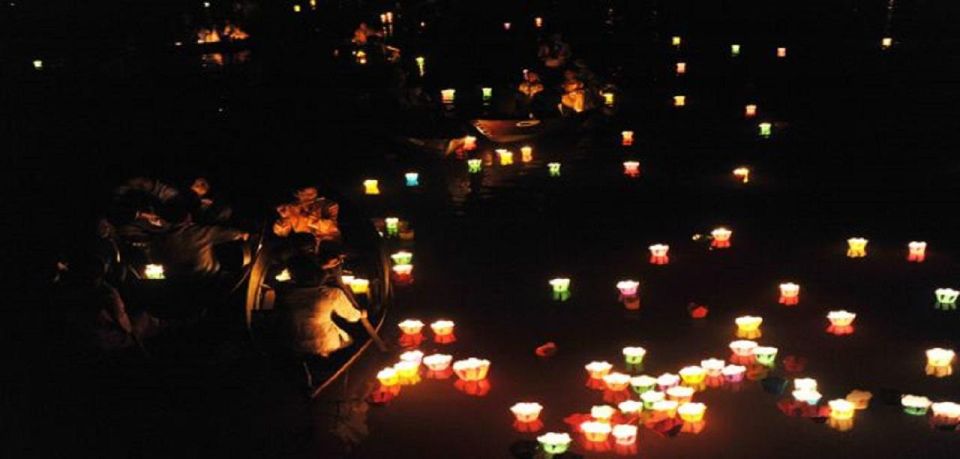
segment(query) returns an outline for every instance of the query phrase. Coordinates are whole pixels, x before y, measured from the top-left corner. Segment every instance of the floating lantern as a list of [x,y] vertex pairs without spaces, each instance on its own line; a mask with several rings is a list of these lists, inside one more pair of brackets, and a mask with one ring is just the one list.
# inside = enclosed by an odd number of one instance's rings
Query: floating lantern
[[418,56],[415,60],[418,68],[418,73],[422,78],[425,74],[425,58],[422,56]]
[[404,174],[407,187],[415,187],[419,186],[419,174],[416,172],[408,172]]
[[670,388],[666,390],[666,394],[669,399],[677,402],[682,404],[691,401],[694,394],[696,392],[694,388],[685,386],[676,386]]
[[736,336],[739,338],[748,339],[755,339],[762,336],[760,329],[763,320],[762,317],[754,316],[742,316],[735,319],[735,322],[737,326]]
[[734,176],[738,178],[741,182],[745,184],[749,182],[750,173],[750,169],[746,167],[738,167],[733,172]]
[[364,190],[366,195],[379,195],[380,193],[378,180],[374,179],[368,179],[363,181]]
[[650,253],[651,251],[650,263],[656,265],[665,265],[669,263],[668,250],[669,252],[669,245],[663,244],[656,244],[649,246]]
[[634,131],[621,131],[622,143],[623,146],[632,146],[634,141]]
[[802,403],[806,403],[808,405],[816,405],[823,396],[814,388],[812,389],[798,389],[793,391],[792,394],[795,400]]
[[533,423],[537,421],[543,408],[541,404],[534,402],[521,402],[513,405],[510,410],[514,415],[517,422],[524,423]]
[[927,397],[922,396],[908,395],[910,394],[901,396],[901,404],[906,414],[917,416],[921,416],[926,415],[932,403]]
[[729,248],[731,244],[730,240],[732,235],[732,231],[726,228],[720,227],[712,230],[711,234],[712,238],[711,247],[719,249],[725,248]]
[[757,110],[757,105],[753,104],[750,104],[745,106],[745,117],[747,118],[751,118],[755,116],[756,116]]
[[443,354],[434,354],[423,357],[422,363],[432,372],[437,373],[443,373],[450,369],[452,361],[452,356]]
[[847,239],[848,245],[847,257],[852,258],[862,258],[866,256],[866,245],[868,244],[868,240],[860,237],[856,237]]
[[643,404],[645,410],[652,410],[655,403],[665,400],[665,393],[660,391],[649,390],[642,393],[640,395],[641,400]]
[[618,404],[618,408],[621,413],[626,416],[633,416],[638,414],[642,411],[643,407],[643,403],[638,401],[632,400],[628,400]]
[[419,377],[418,373],[419,369],[419,363],[410,361],[401,361],[394,365],[394,369],[395,369],[401,385],[411,385],[419,382]]
[[386,231],[388,236],[396,236],[399,231],[399,218],[395,217],[386,217],[384,220]]
[[355,278],[350,284],[351,291],[355,294],[359,295],[362,294],[367,294],[369,291],[369,280],[360,278]]
[[836,399],[828,402],[830,409],[830,415],[831,419],[840,420],[848,420],[853,418],[855,409],[854,404],[844,399]]
[[772,132],[772,124],[768,122],[759,123],[759,133],[761,137],[767,138],[771,136]]
[[651,410],[658,414],[664,415],[669,418],[674,418],[676,414],[679,403],[675,401],[671,400],[662,400],[654,403]]
[[732,57],[736,57],[740,55],[741,49],[741,45],[739,44],[732,44],[730,48],[731,54]]
[[778,58],[785,58],[787,55],[787,48],[785,47],[778,47],[776,53]]
[[455,374],[463,381],[472,382],[484,380],[488,375],[490,364],[491,364],[489,360],[473,358],[471,358],[454,362],[453,367]]
[[680,381],[680,377],[678,375],[669,373],[664,373],[657,378],[657,383],[658,387],[661,391],[665,391],[667,389],[678,385]]
[[893,43],[893,39],[890,37],[883,37],[881,41],[881,45],[882,49],[888,49],[892,47]]
[[846,400],[854,404],[855,410],[864,410],[869,407],[869,403],[872,398],[873,394],[869,391],[857,390],[853,390],[846,396]]
[[672,45],[676,47],[680,47],[682,42],[682,38],[679,36],[673,36],[672,39]]
[[606,385],[603,379],[609,373],[612,368],[610,363],[603,361],[594,361],[585,366],[585,368],[589,375],[586,386],[590,388],[600,390],[604,389]]
[[[617,282],[616,286],[622,296],[629,297],[636,296],[638,292],[639,282],[634,280],[625,280]],[[626,352],[626,347],[623,351]],[[638,348],[641,350],[643,348]]]
[[484,103],[488,103],[491,101],[493,94],[493,88],[489,87],[482,87],[481,90],[482,96],[482,100]]
[[778,348],[766,346],[758,346],[753,349],[753,353],[754,357],[759,364],[769,367],[772,367],[775,363],[776,357],[778,352]]
[[827,332],[839,336],[852,334],[854,330],[852,324],[856,317],[856,314],[843,310],[831,311],[828,313],[827,317],[831,324],[827,329]]
[[700,367],[705,370],[708,377],[718,377],[722,376],[722,373],[725,366],[725,361],[719,359],[713,358],[701,360]]
[[36,71],[37,69],[38,71],[43,69],[43,61],[38,59],[37,60],[33,60],[32,64]]
[[737,383],[742,382],[744,375],[746,371],[746,367],[739,365],[727,365],[722,372],[724,379],[729,383]]
[[287,282],[291,280],[292,278],[288,269],[284,268],[280,273],[275,276],[275,280],[279,282]]
[[560,175],[561,163],[557,162],[552,162],[547,164],[548,168],[549,174],[552,177],[559,177]]
[[783,283],[779,286],[781,294],[780,293],[779,303],[785,305],[796,305],[799,301],[799,297],[800,285],[791,282],[789,283]]
[[471,151],[475,150],[477,146],[476,141],[477,143],[477,138],[473,136],[468,135],[463,138],[463,149],[466,151]]
[[454,89],[442,89],[441,92],[441,99],[443,104],[448,105],[453,104],[455,100],[455,96],[456,90]]
[[537,439],[545,453],[552,455],[559,455],[563,454],[568,450],[572,440],[569,434],[563,433],[550,432],[543,435],[538,436]]
[[941,402],[937,403],[933,403],[931,407],[933,414],[933,421],[936,425],[953,426],[960,424],[960,404],[949,402]]
[[157,264],[146,264],[144,271],[144,278],[151,280],[160,280],[165,279],[164,269],[163,265]]
[[702,385],[707,375],[707,371],[699,366],[688,366],[683,368],[679,371],[679,375],[686,386],[695,387]]
[[293,11],[296,13],[300,13],[302,8],[301,7],[299,4],[294,4],[293,7]]
[[609,423],[616,411],[614,408],[608,405],[599,405],[591,407],[591,416],[596,422],[605,423]]
[[473,158],[468,160],[467,159],[468,168],[468,172],[472,174],[480,173],[482,166],[482,160],[478,158]]
[[502,166],[511,165],[514,163],[513,158],[513,152],[509,150],[505,149],[497,149],[496,152],[498,156],[500,165]]
[[344,284],[348,286],[355,280],[355,276],[347,274],[343,274],[345,275],[341,275],[341,280]]
[[521,149],[521,159],[523,163],[530,163],[533,159],[533,151],[532,147],[528,146],[522,146]]
[[393,279],[397,284],[402,285],[406,285],[412,282],[412,271],[414,266],[411,264],[397,264],[390,268],[393,274]]
[[673,98],[675,108],[676,107],[684,107],[685,105],[685,95],[675,95]]
[[950,288],[939,288],[935,290],[936,301],[937,299],[936,309],[948,310],[952,310],[956,309],[956,303],[960,295],[960,291]]
[[680,405],[677,409],[677,411],[683,421],[690,423],[697,423],[702,422],[705,412],[707,406],[702,403],[694,403],[688,402]]
[[398,325],[402,332],[406,335],[416,335],[421,334],[421,331],[424,325],[421,321],[413,319],[408,319],[399,323]]
[[455,323],[449,320],[439,320],[431,323],[431,328],[434,334],[434,342],[440,344],[447,344],[455,342],[456,340],[454,333]]
[[408,264],[412,263],[412,259],[413,255],[411,252],[405,251],[399,251],[391,255],[392,261],[396,264]]
[[505,31],[509,31],[511,29],[511,25],[513,25],[509,22],[504,22],[503,25],[503,27]]
[[551,284],[554,299],[563,301],[569,298],[570,292],[569,293],[570,282],[570,278],[556,278],[549,281],[550,286]]
[[925,251],[927,246],[927,242],[917,241],[913,241],[908,244],[908,256],[907,260],[910,262],[922,263],[925,259]]
[[367,55],[365,51],[361,50],[355,53],[356,62],[360,65],[365,65],[367,62]]
[[630,160],[632,161],[627,161],[623,162],[624,172],[625,175],[632,178],[638,177],[640,174],[640,163],[637,161]]
[[625,391],[629,385],[631,377],[626,374],[615,372],[606,375],[602,378],[608,390],[615,392]]
[[630,446],[636,444],[638,427],[635,425],[621,424],[613,427],[612,432],[616,444],[622,446]]
[[931,348],[926,351],[927,360],[926,373],[928,375],[938,377],[944,377],[952,375],[952,363],[955,356],[955,351],[941,348]]
[[647,351],[642,347],[624,347],[622,350],[622,354],[623,354],[628,365],[638,365],[642,364]]
[[758,346],[756,342],[748,340],[738,340],[730,343],[729,346],[735,355],[741,357],[752,357],[754,349]]
[[536,28],[542,28],[543,24],[543,19],[540,17],[535,17],[534,20],[534,24]]
[[682,75],[686,73],[686,63],[684,62],[677,62],[676,65],[676,71],[677,75]]
[[399,377],[395,369],[391,367],[389,367],[382,370],[377,373],[377,378],[380,383],[384,388],[388,388],[396,386],[399,384]]
[[794,381],[794,388],[797,390],[816,390],[818,387],[818,383],[816,379],[810,378],[795,378]]
[[583,432],[587,441],[593,443],[597,443],[606,442],[613,428],[607,423],[592,421],[581,423],[580,427]]
[[415,350],[405,352],[400,355],[400,360],[402,361],[415,363],[418,367],[421,365],[424,355],[422,351]]
[[615,96],[613,92],[606,91],[608,92],[602,92],[602,96],[604,100],[604,104],[608,107],[612,107],[614,105],[615,101]]
[[653,391],[656,387],[656,378],[646,375],[642,375],[631,378],[630,382],[631,386],[635,393],[641,395],[649,391]]

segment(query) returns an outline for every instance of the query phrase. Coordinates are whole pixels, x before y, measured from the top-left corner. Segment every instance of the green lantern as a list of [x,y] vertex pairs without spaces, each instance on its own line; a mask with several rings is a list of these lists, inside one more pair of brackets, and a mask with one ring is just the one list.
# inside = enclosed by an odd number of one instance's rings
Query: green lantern
[[492,100],[493,92],[493,88],[489,87],[483,87],[482,89],[481,87],[482,95],[482,99],[484,103],[488,103]]
[[741,44],[732,44],[730,49],[732,57],[736,57],[740,55],[741,48]]
[[560,171],[561,167],[561,163],[557,162],[552,162],[548,164],[549,175],[552,177],[558,177],[561,175]]
[[544,452],[551,456],[566,453],[573,439],[566,433],[557,433],[551,432],[540,436],[537,438]]
[[756,347],[753,352],[757,363],[763,365],[767,367],[774,367],[778,351],[778,349],[774,347],[766,347],[762,346],[760,347]]
[[468,170],[469,173],[473,174],[480,173],[482,166],[482,160],[478,158],[472,158],[467,160]]
[[768,138],[772,135],[772,124],[768,122],[764,122],[759,124],[759,133],[761,137]]
[[942,310],[957,310],[956,302],[960,296],[960,291],[949,288],[940,288],[935,290],[935,294],[937,302],[935,308]]

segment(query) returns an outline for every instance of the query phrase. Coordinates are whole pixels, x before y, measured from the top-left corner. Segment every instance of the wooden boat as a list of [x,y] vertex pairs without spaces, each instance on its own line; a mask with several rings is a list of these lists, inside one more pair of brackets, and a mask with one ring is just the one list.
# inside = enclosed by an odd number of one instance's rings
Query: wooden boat
[[477,119],[471,121],[471,125],[483,136],[496,143],[510,143],[528,141],[565,128],[575,126],[580,118],[574,117],[565,117],[540,120],[536,119]]

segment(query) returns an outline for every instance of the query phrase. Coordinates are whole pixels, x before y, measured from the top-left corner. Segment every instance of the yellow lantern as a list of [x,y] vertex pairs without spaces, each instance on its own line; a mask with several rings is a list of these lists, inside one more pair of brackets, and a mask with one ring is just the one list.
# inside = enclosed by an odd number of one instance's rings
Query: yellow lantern
[[292,278],[288,269],[284,268],[282,271],[275,276],[275,280],[279,282],[287,282],[291,280]]
[[697,423],[702,422],[705,412],[707,406],[702,403],[692,403],[688,402],[681,405],[677,408],[678,413],[684,422],[693,423]]
[[892,47],[893,43],[893,39],[890,37],[883,37],[881,41],[881,45],[882,49],[888,49]]
[[393,367],[388,367],[378,372],[377,378],[381,385],[386,388],[397,386],[399,383],[399,377],[396,371]]
[[370,195],[379,195],[380,193],[378,180],[374,179],[366,179],[363,183],[365,194]]
[[868,240],[861,237],[856,237],[847,239],[848,247],[847,256],[851,258],[862,258],[866,256],[866,247],[868,243]]
[[683,39],[679,36],[673,36],[672,39],[672,45],[676,47],[677,47],[681,46],[682,40]]
[[532,423],[537,421],[543,408],[541,404],[533,402],[521,402],[513,405],[510,410],[514,415],[517,421],[523,423]]
[[477,143],[477,138],[473,136],[468,135],[463,138],[463,149],[466,151],[472,151],[476,149]]
[[735,319],[735,322],[738,328],[736,334],[737,338],[750,339],[755,339],[762,336],[760,329],[763,320],[762,317],[754,316],[742,316]]
[[157,264],[146,264],[144,271],[144,278],[151,280],[160,280],[165,279],[164,269],[163,265]]
[[612,432],[616,444],[622,446],[631,446],[636,444],[638,427],[637,425],[621,424],[613,427]]
[[828,402],[830,409],[830,418],[838,420],[848,420],[853,418],[855,408],[853,403],[843,399],[836,399]]
[[39,59],[37,59],[32,61],[33,67],[38,71],[43,69],[43,61]]
[[415,59],[418,69],[419,74],[422,78],[425,74],[425,59],[423,56],[419,56]]
[[443,104],[448,105],[453,104],[455,100],[455,95],[456,89],[442,89],[441,92],[441,100]]
[[627,400],[618,404],[618,409],[623,415],[630,416],[636,415],[642,411],[643,406],[642,402],[640,402],[633,400]]
[[745,184],[749,182],[750,174],[750,169],[746,167],[738,167],[733,171],[733,175],[738,178],[741,182]]
[[360,278],[355,278],[349,285],[353,293],[358,295],[363,294],[367,294],[369,291],[369,280]]
[[931,348],[926,351],[927,361],[926,374],[935,377],[944,377],[952,375],[952,363],[955,357],[955,351],[941,348]]
[[514,163],[513,158],[513,152],[509,150],[505,149],[497,149],[496,152],[498,156],[499,160],[501,166],[511,165]]
[[293,11],[296,13],[300,13],[302,8],[301,7],[299,4],[294,4],[293,7]]
[[683,107],[685,106],[685,102],[686,100],[685,95],[675,95],[673,98],[675,108],[676,107]]
[[401,361],[394,365],[397,374],[401,385],[409,385],[417,383],[419,379],[418,373],[419,369],[419,363],[408,361]]
[[702,385],[706,378],[707,372],[706,370],[699,366],[688,366],[683,368],[679,371],[679,375],[686,386],[696,387]]
[[614,105],[615,101],[615,96],[613,92],[603,92],[602,94],[604,101],[604,102],[607,107],[611,107]]
[[676,416],[679,403],[675,401],[671,400],[661,400],[653,404],[652,411],[670,418],[674,418]]

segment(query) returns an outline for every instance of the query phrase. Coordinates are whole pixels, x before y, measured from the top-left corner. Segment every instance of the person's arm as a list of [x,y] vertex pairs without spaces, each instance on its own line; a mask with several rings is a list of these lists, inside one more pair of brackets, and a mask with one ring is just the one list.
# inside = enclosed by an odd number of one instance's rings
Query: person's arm
[[132,324],[126,312],[124,303],[118,292],[113,289],[111,289],[107,303],[105,306],[108,314],[113,322],[127,334],[133,334],[133,329]]
[[328,288],[323,293],[327,300],[334,302],[333,311],[340,317],[349,322],[356,322],[366,316],[366,312],[361,311],[354,307],[352,302],[348,299],[345,293],[340,288]]

